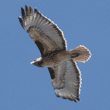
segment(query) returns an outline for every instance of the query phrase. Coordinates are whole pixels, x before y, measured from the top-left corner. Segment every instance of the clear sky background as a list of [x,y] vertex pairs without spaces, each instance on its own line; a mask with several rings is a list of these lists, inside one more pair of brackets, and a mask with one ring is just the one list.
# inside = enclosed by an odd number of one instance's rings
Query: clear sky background
[[[110,70],[109,72],[110,66],[110,0],[1,0],[0,3],[0,110],[63,110],[110,110]],[[56,97],[54,91],[51,81],[49,73],[47,68],[39,68],[34,66],[29,63],[35,59],[40,57],[40,53],[38,49],[27,33],[23,29],[20,24],[18,20],[18,16],[21,16],[21,7],[25,8],[25,4],[34,8],[36,7],[40,12],[48,18],[55,22],[64,33],[64,35],[67,41],[68,50],[72,49],[80,45],[84,45],[91,51],[92,55],[91,59],[87,62],[83,64],[84,63],[77,63],[79,68],[81,71],[82,82],[80,98],[81,100],[76,103],[71,101]]]

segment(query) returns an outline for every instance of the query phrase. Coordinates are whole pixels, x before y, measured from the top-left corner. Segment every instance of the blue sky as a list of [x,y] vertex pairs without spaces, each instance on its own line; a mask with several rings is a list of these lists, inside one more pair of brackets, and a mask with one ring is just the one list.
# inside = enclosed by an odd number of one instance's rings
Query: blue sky
[[[54,110],[59,109],[57,110],[70,110],[110,110],[110,75],[109,69],[110,63],[110,0],[68,0],[70,1],[64,0],[1,0],[0,5],[0,15],[1,13],[0,20],[0,54],[0,110]],[[92,55],[91,59],[87,62],[83,64],[84,63],[77,63],[79,68],[81,71],[82,82],[80,98],[82,100],[76,103],[71,101],[56,97],[54,91],[51,81],[49,73],[47,68],[39,68],[34,66],[29,63],[35,59],[40,57],[40,53],[38,49],[34,43],[29,37],[28,33],[23,30],[18,20],[18,16],[21,16],[21,7],[25,8],[25,4],[30,6],[35,7],[44,15],[56,23],[63,32],[65,37],[67,41],[68,50],[72,49],[80,45],[84,45],[91,51]]]

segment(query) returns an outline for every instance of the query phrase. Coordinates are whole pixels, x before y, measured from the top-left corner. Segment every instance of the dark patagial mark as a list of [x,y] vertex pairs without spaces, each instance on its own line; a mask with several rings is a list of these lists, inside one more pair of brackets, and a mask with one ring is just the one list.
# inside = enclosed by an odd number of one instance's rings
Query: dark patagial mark
[[41,53],[42,56],[43,54],[44,48],[42,43],[39,41],[35,41],[35,43],[38,47]]
[[52,80],[53,79],[55,78],[55,74],[54,70],[50,67],[48,67],[49,72]]

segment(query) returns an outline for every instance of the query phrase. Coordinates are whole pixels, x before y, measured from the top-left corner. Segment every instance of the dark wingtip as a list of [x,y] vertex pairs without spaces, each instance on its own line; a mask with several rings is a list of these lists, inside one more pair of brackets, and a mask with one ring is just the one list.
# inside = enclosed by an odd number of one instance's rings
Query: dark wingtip
[[23,28],[24,28],[24,24],[20,16],[18,18],[20,23]]
[[30,11],[30,15],[33,15],[33,9],[30,5],[29,7]]
[[20,24],[22,21],[22,20],[20,16],[18,17]]
[[21,12],[23,20],[25,19],[25,12],[23,8],[21,6]]
[[27,5],[25,5],[26,16],[29,16],[29,9]]
[[25,4],[25,9],[28,10],[28,6],[26,5]]
[[73,101],[77,103],[77,99],[75,99],[67,98],[71,101]]
[[39,12],[38,11],[35,7],[34,12],[35,13]]
[[25,11],[24,10],[21,6],[21,13]]
[[77,98],[78,101],[80,101],[80,98]]
[[28,7],[26,3],[25,6],[26,7]]

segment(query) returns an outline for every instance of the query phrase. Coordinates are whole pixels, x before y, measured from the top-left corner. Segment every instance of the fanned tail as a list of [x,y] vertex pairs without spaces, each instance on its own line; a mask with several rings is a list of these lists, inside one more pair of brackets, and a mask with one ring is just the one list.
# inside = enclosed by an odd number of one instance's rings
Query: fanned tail
[[70,57],[73,58],[73,61],[85,63],[87,61],[88,61],[91,56],[91,54],[89,50],[85,47],[82,45],[81,45],[77,47],[76,48],[69,51]]

